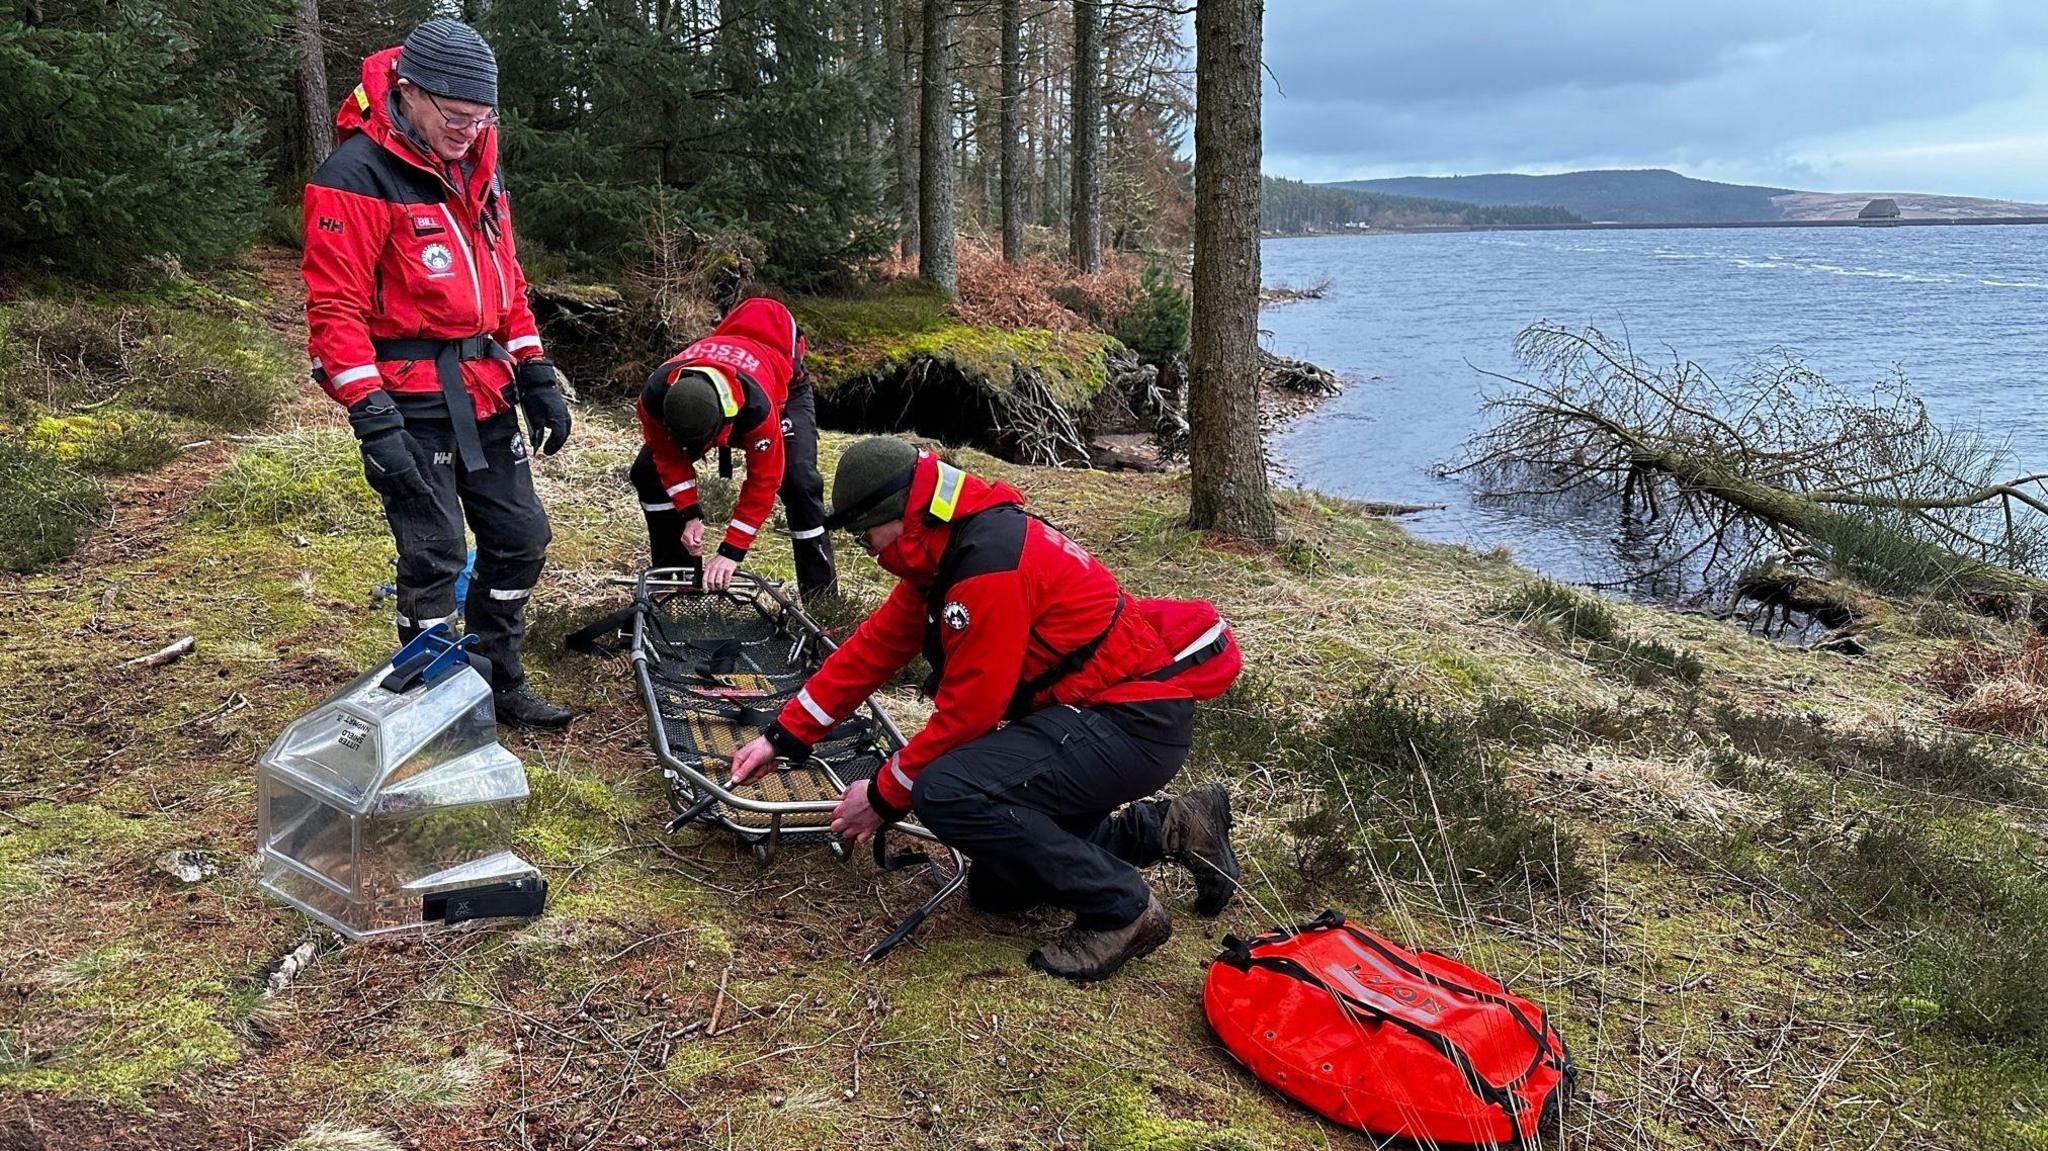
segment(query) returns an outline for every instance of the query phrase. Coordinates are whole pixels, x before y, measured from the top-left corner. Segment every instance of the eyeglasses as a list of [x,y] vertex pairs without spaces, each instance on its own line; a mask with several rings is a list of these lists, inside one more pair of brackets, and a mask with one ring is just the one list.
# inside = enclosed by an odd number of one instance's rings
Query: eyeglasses
[[478,116],[460,116],[450,115],[433,94],[422,88],[421,91],[441,114],[448,129],[457,132],[479,131],[496,126],[500,120],[494,110]]

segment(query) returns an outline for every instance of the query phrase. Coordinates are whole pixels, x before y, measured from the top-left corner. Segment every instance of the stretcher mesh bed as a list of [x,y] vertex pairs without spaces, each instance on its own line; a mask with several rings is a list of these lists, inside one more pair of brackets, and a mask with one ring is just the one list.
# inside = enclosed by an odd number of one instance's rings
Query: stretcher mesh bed
[[[674,817],[667,828],[671,834],[695,822],[717,826],[737,836],[765,862],[782,846],[825,844],[843,858],[850,852],[830,830],[831,812],[849,783],[871,778],[906,741],[884,710],[873,701],[835,727],[804,763],[781,763],[764,778],[740,787],[728,783],[730,760],[738,748],[759,737],[835,646],[778,584],[738,572],[728,590],[718,593],[699,590],[696,569],[654,569],[637,578],[634,605],[616,625],[625,640]],[[878,960],[965,882],[965,860],[952,852],[953,867],[932,899],[867,954]],[[889,857],[884,834],[874,838],[874,859],[888,870],[927,859],[921,852]],[[905,821],[888,832],[933,841],[924,828]]]

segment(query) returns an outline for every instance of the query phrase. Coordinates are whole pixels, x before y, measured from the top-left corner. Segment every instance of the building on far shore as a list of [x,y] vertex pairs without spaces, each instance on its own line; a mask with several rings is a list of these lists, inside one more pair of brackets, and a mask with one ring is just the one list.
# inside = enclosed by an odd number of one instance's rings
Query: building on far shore
[[1891,198],[1877,198],[1868,202],[1858,213],[1858,219],[1898,219],[1901,215],[1901,210],[1896,200]]

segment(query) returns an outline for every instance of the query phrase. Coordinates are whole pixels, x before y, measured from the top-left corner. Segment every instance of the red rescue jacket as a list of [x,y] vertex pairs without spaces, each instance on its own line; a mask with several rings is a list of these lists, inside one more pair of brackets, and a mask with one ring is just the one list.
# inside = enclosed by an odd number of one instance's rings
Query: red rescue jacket
[[[498,168],[496,128],[481,131],[472,146],[466,178],[452,180],[443,164],[411,141],[394,123],[389,107],[399,49],[393,47],[364,60],[361,83],[343,102],[336,116],[337,148],[306,185],[303,207],[305,243],[302,270],[308,293],[309,354],[326,391],[347,406],[379,387],[398,393],[440,393],[434,359],[378,360],[371,341],[394,339],[459,339],[486,333],[518,359],[538,357],[542,349],[516,252],[510,210]],[[496,358],[463,361],[462,374],[480,420],[506,410],[503,390],[513,377],[512,365]]]
[[[697,494],[696,461],[713,448],[730,448],[744,452],[746,476],[718,552],[736,562],[742,561],[771,514],[785,472],[783,413],[792,381],[803,371],[805,344],[792,315],[783,304],[765,297],[743,301],[708,335],[662,365],[648,380],[636,405],[645,440],[662,483],[686,522],[701,515]],[[679,445],[661,421],[662,405],[669,389],[684,369],[709,368],[720,376],[729,414],[719,432],[704,445]]]
[[1182,685],[1141,678],[1168,665],[1174,656],[1147,616],[1126,598],[1113,574],[1073,540],[1022,510],[1023,496],[1012,487],[966,474],[924,452],[909,491],[904,534],[878,560],[900,580],[886,600],[822,666],[776,720],[784,734],[813,745],[922,650],[935,670],[926,689],[937,705],[926,726],[882,769],[875,782],[880,803],[899,813],[909,809],[916,778],[924,767],[944,753],[994,730],[1003,721],[1053,703],[1086,706],[1192,697]]

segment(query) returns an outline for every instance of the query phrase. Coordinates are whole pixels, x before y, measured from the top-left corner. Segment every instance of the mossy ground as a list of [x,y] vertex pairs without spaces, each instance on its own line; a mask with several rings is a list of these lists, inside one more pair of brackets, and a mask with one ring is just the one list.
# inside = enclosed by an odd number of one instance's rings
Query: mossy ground
[[1011,388],[1014,367],[1036,369],[1052,396],[1071,411],[1083,410],[1108,381],[1105,358],[1115,339],[1095,332],[978,327],[959,322],[947,312],[944,300],[916,281],[899,281],[865,296],[846,299],[802,298],[791,305],[810,338],[810,364],[821,393],[850,384],[895,376],[920,360],[956,370],[975,387],[1001,395]]
[[[1215,924],[1192,918],[1183,874],[1154,873],[1178,926],[1168,946],[1108,983],[1076,989],[1028,971],[1023,957],[1057,922],[989,918],[955,903],[881,966],[860,966],[860,952],[929,890],[929,878],[792,850],[764,868],[714,832],[661,838],[662,804],[631,685],[615,666],[559,651],[555,636],[622,601],[605,577],[636,568],[645,545],[624,473],[634,436],[623,413],[585,411],[570,450],[535,467],[558,535],[536,604],[532,663],[542,688],[583,711],[567,735],[507,734],[535,784],[519,843],[551,878],[550,911],[533,923],[323,950],[276,999],[260,993],[280,957],[313,934],[304,919],[260,897],[253,876],[253,761],[280,726],[389,652],[388,540],[347,470],[336,415],[312,402],[201,472],[172,473],[147,511],[125,508],[66,565],[0,585],[0,1122],[64,1148],[104,1134],[112,1144],[279,1147],[314,1126],[382,1131],[403,1145],[1191,1149],[1369,1146],[1260,1089],[1220,1050],[1199,1013],[1201,974],[1219,939],[1339,905],[1402,938],[1471,958],[1551,1009],[1588,1078],[1555,1143],[1578,1147],[2046,1147],[2041,1052],[1966,1041],[1934,1024],[1950,1006],[1899,984],[1896,937],[1825,916],[1781,844],[1862,812],[1928,811],[1952,836],[2038,855],[2039,801],[1953,796],[1772,741],[1755,716],[1818,716],[1831,732],[1932,731],[1944,705],[1920,675],[1949,639],[1910,610],[1881,618],[1867,659],[1796,651],[1707,618],[1612,604],[1617,635],[1660,641],[1699,660],[1698,680],[1616,676],[1571,635],[1500,610],[1531,578],[1507,556],[1425,544],[1339,500],[1289,492],[1280,507],[1294,550],[1244,548],[1185,530],[1183,479],[1031,470],[965,453],[963,462],[1012,482],[1142,594],[1207,595],[1231,617],[1253,670],[1247,690],[1211,706],[1187,782],[1226,779],[1239,797],[1245,896]],[[1288,824],[1310,801],[1305,781],[1265,754],[1376,684],[1457,715],[1519,699],[1523,710],[1487,728],[1487,746],[1527,804],[1578,840],[1583,892],[1487,892],[1455,875],[1420,882],[1372,872],[1331,887],[1302,877]],[[152,864],[173,847],[207,852],[219,872],[190,886]],[[153,671],[121,665],[187,634],[196,654]],[[841,552],[854,594],[873,599],[884,586],[872,564]],[[772,532],[754,564],[787,576],[786,537]],[[2039,747],[2011,745],[2039,781]],[[827,436],[825,472],[848,441]]]

